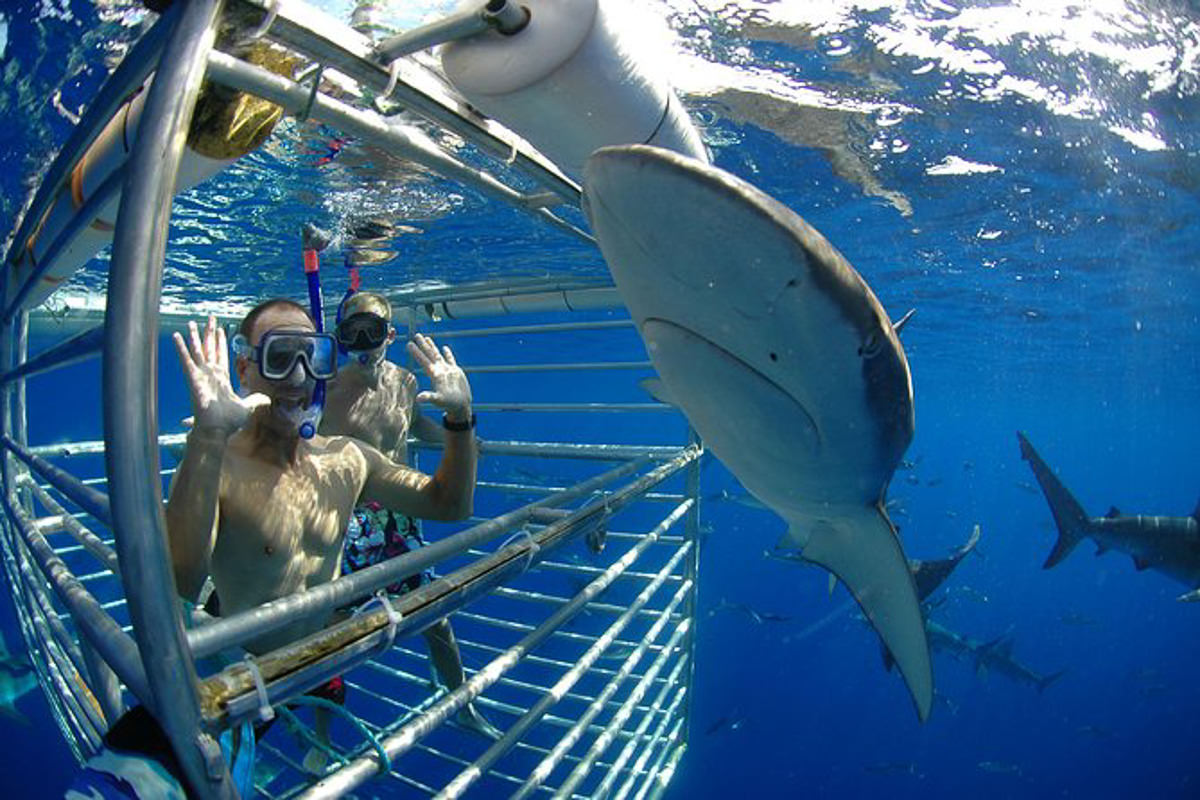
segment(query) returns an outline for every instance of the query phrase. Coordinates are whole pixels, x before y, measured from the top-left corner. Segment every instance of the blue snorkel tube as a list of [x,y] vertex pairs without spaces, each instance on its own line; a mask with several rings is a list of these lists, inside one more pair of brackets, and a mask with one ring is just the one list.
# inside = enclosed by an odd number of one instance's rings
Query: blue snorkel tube
[[[310,223],[305,225],[302,231],[303,265],[307,280],[311,314],[317,333],[324,333],[323,302],[319,271],[319,253],[329,245],[331,236]],[[310,439],[316,434],[322,415],[326,392],[326,380],[317,379],[311,400],[303,415],[299,430],[300,438]]]

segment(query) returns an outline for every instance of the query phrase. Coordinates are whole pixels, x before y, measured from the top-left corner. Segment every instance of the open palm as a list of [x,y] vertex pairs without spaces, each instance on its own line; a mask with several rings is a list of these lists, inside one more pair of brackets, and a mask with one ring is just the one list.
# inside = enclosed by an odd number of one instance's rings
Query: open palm
[[441,352],[430,338],[418,333],[408,345],[408,351],[429,377],[432,389],[418,393],[416,400],[433,404],[452,416],[465,420],[470,415],[472,398],[470,386],[464,371],[458,366],[449,347],[443,347]]
[[256,394],[243,399],[233,390],[230,379],[227,342],[224,330],[219,327],[214,316],[210,315],[202,340],[195,321],[188,323],[189,343],[177,331],[173,337],[190,390],[195,427],[220,431],[228,435],[240,428],[255,409],[271,402],[265,395]]

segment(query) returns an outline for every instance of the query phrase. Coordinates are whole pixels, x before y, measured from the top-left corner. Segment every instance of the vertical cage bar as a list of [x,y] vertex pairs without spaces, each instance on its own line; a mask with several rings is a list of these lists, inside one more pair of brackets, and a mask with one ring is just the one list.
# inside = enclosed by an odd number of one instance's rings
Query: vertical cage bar
[[235,798],[237,794],[215,739],[201,731],[196,671],[186,644],[168,548],[158,459],[156,394],[158,311],[169,222],[183,148],[222,6],[222,0],[189,0],[180,10],[180,18],[168,38],[147,96],[136,147],[129,160],[113,243],[105,322],[106,337],[103,358],[105,454],[116,543],[129,610],[154,702],[154,713],[171,743],[193,793],[201,798]]

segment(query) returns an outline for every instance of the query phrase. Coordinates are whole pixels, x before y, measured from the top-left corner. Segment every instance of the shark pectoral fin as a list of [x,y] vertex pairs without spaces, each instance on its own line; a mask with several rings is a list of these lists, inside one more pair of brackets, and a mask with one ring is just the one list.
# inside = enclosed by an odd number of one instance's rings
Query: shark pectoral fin
[[977,523],[973,526],[972,532],[966,543],[960,549],[959,554],[959,558],[963,558],[975,549],[981,536],[981,525]]
[[775,550],[788,551],[803,551],[809,539],[807,528],[792,523],[787,530],[779,539],[775,545]]
[[878,507],[863,507],[848,514],[820,521],[809,527],[809,537],[804,549],[804,557],[830,570],[850,591],[892,655],[912,695],[919,717],[923,722],[928,716],[933,702],[933,686],[931,662],[925,627],[908,563],[892,525]]
[[674,407],[679,408],[679,404],[661,378],[657,377],[648,377],[638,382],[639,387],[657,401]]

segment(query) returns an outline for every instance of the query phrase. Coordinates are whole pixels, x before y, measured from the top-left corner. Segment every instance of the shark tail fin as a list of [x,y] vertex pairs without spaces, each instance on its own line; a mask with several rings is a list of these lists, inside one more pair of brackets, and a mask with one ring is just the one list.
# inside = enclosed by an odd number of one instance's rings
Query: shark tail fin
[[933,702],[933,684],[931,662],[924,623],[912,575],[892,524],[879,507],[864,507],[852,513],[821,521],[811,527],[803,552],[804,557],[827,568],[848,588],[879,635],[885,647],[891,654],[912,695],[919,717],[923,722],[928,716]]
[[1090,522],[1085,510],[1041,458],[1023,434],[1017,433],[1022,458],[1028,461],[1048,503],[1058,530],[1058,538],[1043,566],[1048,569],[1060,563],[1089,532]]
[[1047,688],[1056,682],[1066,674],[1067,670],[1064,669],[1043,677],[1038,682],[1037,687],[1039,694]]
[[975,550],[981,536],[981,525],[977,523],[973,527],[971,535],[965,543],[953,554],[956,559],[960,560]]

